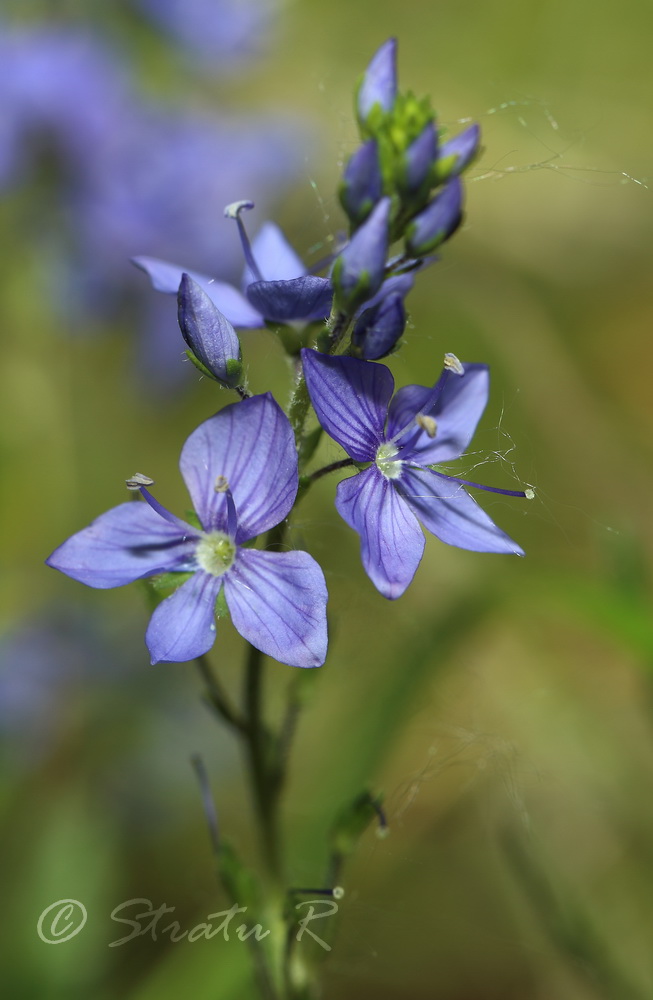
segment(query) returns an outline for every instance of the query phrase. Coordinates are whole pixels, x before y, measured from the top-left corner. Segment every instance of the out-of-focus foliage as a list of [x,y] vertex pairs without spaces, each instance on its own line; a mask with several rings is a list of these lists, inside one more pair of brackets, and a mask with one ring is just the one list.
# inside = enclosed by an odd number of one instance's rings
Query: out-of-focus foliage
[[[185,390],[157,398],[133,357],[144,327],[123,257],[148,252],[184,260],[167,221],[154,245],[131,245],[140,231],[137,208],[163,177],[175,190],[179,162],[217,186],[197,216],[204,227],[192,265],[233,278],[237,237],[220,215],[221,202],[260,195],[249,187],[257,176],[272,194],[267,156],[258,152],[259,128],[241,160],[224,139],[191,139],[197,116],[301,116],[317,131],[299,153],[295,132],[295,182],[276,216],[304,257],[317,261],[345,225],[335,191],[342,164],[356,147],[352,86],[375,48],[391,33],[399,36],[401,81],[418,93],[431,92],[441,124],[458,131],[464,119],[479,119],[485,151],[468,176],[467,222],[439,263],[419,279],[410,306],[405,348],[389,362],[400,383],[435,378],[445,351],[492,366],[492,401],[466,462],[468,477],[512,489],[531,483],[536,500],[482,499],[489,514],[526,549],[526,560],[462,553],[430,539],[415,584],[399,602],[387,602],[373,590],[360,565],[356,540],[332,508],[334,483],[327,477],[299,509],[292,543],[311,552],[325,568],[331,599],[331,656],[302,697],[306,704],[288,793],[289,866],[298,885],[320,884],[332,813],[366,787],[384,789],[390,835],[380,842],[370,830],[343,874],[342,924],[325,968],[325,997],[611,1000],[647,997],[652,986],[651,192],[650,40],[653,14],[643,2],[625,7],[554,0],[539,8],[514,2],[318,5],[307,0],[284,8],[265,61],[219,77],[146,17],[148,4],[61,5],[57,31],[72,27],[120,58],[118,75],[149,107],[151,132],[117,122],[110,150],[123,169],[117,189],[102,155],[102,181],[115,198],[100,209],[51,145],[13,170],[0,209],[4,245],[0,446],[3,461],[3,936],[10,956],[3,978],[7,995],[40,998],[252,997],[246,947],[237,940],[171,944],[146,937],[108,948],[125,931],[109,915],[123,900],[150,898],[155,908],[166,902],[185,928],[229,906],[214,878],[210,845],[189,757],[199,751],[209,768],[223,832],[247,857],[255,853],[238,753],[202,702],[190,664],[149,666],[143,641],[147,600],[140,591],[90,592],[42,566],[42,559],[68,535],[124,499],[122,481],[139,468],[155,478],[165,506],[182,514],[185,501],[175,461],[190,430],[231,397],[192,374]],[[269,332],[242,335],[253,389],[286,393],[286,363]],[[62,897],[83,900],[88,926],[75,939],[49,948],[35,932],[42,909]],[[226,684],[237,695],[241,685],[241,642],[229,624],[220,624],[214,661]],[[110,309],[83,296],[70,262],[79,261],[101,283]],[[271,668],[270,698],[273,711],[293,675],[291,667]],[[147,303],[174,327],[175,303],[144,288]],[[43,33],[49,4],[31,4],[29,30]],[[148,341],[152,368],[161,367],[154,320]],[[94,204],[78,243],[80,205]],[[334,462],[338,448],[322,442],[320,455]]]

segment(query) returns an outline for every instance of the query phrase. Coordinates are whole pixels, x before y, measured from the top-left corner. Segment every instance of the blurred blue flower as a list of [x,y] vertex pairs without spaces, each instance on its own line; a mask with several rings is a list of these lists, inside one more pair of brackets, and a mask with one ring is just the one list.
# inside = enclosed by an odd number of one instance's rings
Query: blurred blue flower
[[199,57],[214,72],[229,72],[242,65],[244,61],[261,53],[269,39],[276,4],[275,0],[137,0],[137,6],[175,40],[184,45],[195,58]]
[[[0,123],[0,187],[6,189],[39,178],[38,206],[30,227],[34,246],[54,248],[42,264],[45,292],[69,323],[90,310],[112,316],[138,289],[127,260],[136,252],[181,258],[192,268],[233,273],[238,253],[230,227],[222,218],[223,205],[242,189],[255,190],[262,207],[290,181],[299,164],[300,128],[289,116],[267,114],[264,119],[219,116],[196,107],[190,112],[156,103],[139,92],[120,55],[90,33],[79,28],[33,26],[6,30],[0,41],[0,103],[4,111]],[[173,315],[162,325],[156,319],[156,336],[163,356],[168,356],[163,341],[178,346],[178,333]]]

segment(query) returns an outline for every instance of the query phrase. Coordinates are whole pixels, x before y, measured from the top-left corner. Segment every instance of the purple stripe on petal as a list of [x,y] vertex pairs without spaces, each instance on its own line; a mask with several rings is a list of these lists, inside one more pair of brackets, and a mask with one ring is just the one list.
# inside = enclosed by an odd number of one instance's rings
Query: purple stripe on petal
[[[269,221],[262,226],[251,244],[252,254],[265,281],[289,280],[306,275],[306,267],[286,238],[279,226]],[[257,280],[250,270],[245,268],[244,284],[248,285]]]
[[132,263],[147,274],[155,290],[168,294],[177,295],[183,273],[187,273],[206,293],[231,324],[237,327],[256,329],[265,325],[262,315],[251,305],[240,291],[227,283],[216,280],[208,276],[160,259],[144,256],[132,258]]
[[460,484],[430,470],[403,469],[401,477],[397,482],[397,489],[427,529],[447,544],[474,551],[504,553],[524,555],[523,550],[498,527]]
[[401,496],[397,492],[393,483],[384,477],[376,467],[372,466],[358,475],[342,481],[337,487],[336,508],[342,517],[361,536],[361,557],[365,571],[382,595],[389,599],[396,599],[402,595],[412,580],[423,554],[425,540],[416,518]]
[[309,667],[320,666],[325,660],[327,648],[326,604],[327,592],[322,570],[311,556],[302,551],[272,552],[244,549],[239,551],[237,561],[225,578],[225,596],[234,626],[244,638],[261,651],[277,660],[290,666]]
[[205,530],[228,530],[228,514],[225,494],[215,490],[217,477],[225,477],[234,500],[239,526],[236,541],[240,544],[278,524],[290,512],[298,488],[297,457],[293,433],[288,419],[270,394],[266,393],[226,407],[195,430],[183,446],[180,462],[181,472]]
[[330,436],[340,444],[355,461],[370,461],[374,459],[378,446],[384,439],[384,428],[387,409],[394,387],[394,380],[388,368],[382,365],[343,356],[332,357],[304,348],[302,355],[305,376],[310,396],[320,423]]
[[194,556],[198,535],[196,530],[188,526],[188,534],[184,536],[178,526],[164,519],[145,503],[132,501],[111,509],[97,518],[91,525],[74,535],[56,549],[46,561],[48,565],[89,586],[101,589],[116,587],[161,572],[182,571],[195,568]]
[[157,606],[151,618],[146,634],[146,643],[151,655],[152,664],[160,662],[184,662],[206,653],[213,645],[215,638],[215,603],[223,578],[213,576],[202,571],[198,571],[174,593]]
[[247,287],[247,296],[252,305],[267,319],[278,322],[289,322],[295,320],[315,320],[327,318],[331,310],[333,291],[329,279],[308,275],[288,280],[254,282]]

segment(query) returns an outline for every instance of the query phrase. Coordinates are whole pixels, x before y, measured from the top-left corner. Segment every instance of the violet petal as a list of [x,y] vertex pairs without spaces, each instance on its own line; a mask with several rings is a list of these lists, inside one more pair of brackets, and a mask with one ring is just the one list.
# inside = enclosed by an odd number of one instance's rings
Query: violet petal
[[441,380],[443,387],[434,404],[428,405],[433,393],[433,388],[414,385],[405,386],[396,393],[389,407],[387,435],[391,438],[412,422],[413,426],[404,437],[414,434],[414,418],[420,413],[433,418],[436,423],[435,437],[431,439],[424,430],[415,443],[411,444],[410,454],[415,456],[421,464],[434,464],[456,459],[466,451],[473,437],[479,420],[487,404],[489,393],[489,369],[485,364],[466,364],[464,366],[465,374],[461,376],[451,373],[443,373]]
[[374,465],[363,472],[340,482],[337,489],[336,508],[345,521],[360,534],[361,542],[361,558],[366,573],[382,595],[389,599],[396,599],[402,595],[412,580],[423,554],[425,540],[416,518],[395,487]]
[[262,315],[254,309],[241,292],[230,284],[213,279],[206,275],[157,258],[140,256],[132,258],[132,263],[147,274],[155,290],[168,294],[177,295],[182,276],[185,272],[203,289],[212,301],[228,320],[236,327],[256,329],[265,325]]
[[427,529],[445,543],[471,551],[506,553],[524,555],[523,550],[497,526],[460,484],[428,469],[418,470],[404,467],[401,477],[397,482],[397,490]]
[[301,353],[306,381],[311,399],[321,425],[344,449],[356,461],[370,461],[374,459],[379,445],[384,439],[384,428],[388,404],[394,388],[394,380],[388,368],[382,365],[343,356],[332,357],[304,348]]
[[288,280],[260,281],[248,285],[246,293],[249,301],[267,320],[279,322],[288,322],[296,320],[314,320],[325,319],[330,314],[333,294],[332,286],[328,279],[309,275]]
[[246,640],[266,654],[283,663],[299,667],[319,667],[325,660],[327,648],[326,608],[327,592],[322,570],[311,556],[301,551],[271,552],[242,548],[234,565],[225,578],[225,596],[234,626]]
[[133,501],[124,503],[102,514],[87,527],[71,537],[56,549],[46,561],[48,565],[91,587],[105,589],[119,586],[162,572],[182,571],[195,568],[194,553],[199,533],[189,525],[187,535],[183,535],[179,526],[164,519],[145,503]]
[[151,655],[152,664],[159,662],[182,662],[193,659],[207,652],[214,643],[216,631],[215,622],[215,602],[224,579],[199,571],[154,609],[146,634],[146,643]]
[[[261,226],[256,236],[252,241],[251,248],[254,259],[265,281],[273,281],[288,280],[300,277],[306,274],[306,269],[303,262],[286,238],[279,226],[269,220]],[[244,274],[244,285],[246,286],[258,280],[246,266]]]
[[204,530],[228,530],[227,498],[225,492],[216,492],[216,482],[220,476],[226,480],[235,504],[239,526],[235,541],[240,544],[278,524],[290,512],[298,487],[297,458],[294,437],[288,419],[270,394],[266,393],[229,405],[199,426],[189,437],[182,448],[180,468]]

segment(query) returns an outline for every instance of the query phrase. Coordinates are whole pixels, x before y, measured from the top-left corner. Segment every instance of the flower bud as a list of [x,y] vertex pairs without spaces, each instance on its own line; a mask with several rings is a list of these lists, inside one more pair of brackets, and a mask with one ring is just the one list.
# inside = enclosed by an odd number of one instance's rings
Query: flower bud
[[352,336],[353,353],[358,357],[368,360],[378,360],[392,352],[404,330],[406,322],[406,315],[402,295],[395,292],[385,297],[377,305],[365,310],[360,316],[355,325]]
[[418,258],[430,253],[453,234],[462,221],[462,201],[463,193],[462,184],[457,177],[447,184],[439,195],[420,213],[411,221],[406,230],[406,251],[410,256]]
[[374,206],[382,197],[382,179],[376,141],[370,140],[357,150],[349,160],[345,168],[339,191],[340,200],[344,210],[354,226],[358,226],[368,217]]
[[436,174],[438,182],[443,183],[460,174],[467,168],[478,153],[480,148],[480,126],[475,123],[442,146],[437,159]]
[[234,328],[201,287],[188,274],[183,273],[178,293],[178,320],[182,334],[189,348],[188,357],[202,370],[230,389],[239,384],[242,372],[240,343]]
[[437,156],[437,135],[434,122],[429,121],[418,137],[412,142],[403,155],[403,176],[400,183],[403,190],[410,195],[416,195],[422,192],[426,195],[431,185],[431,179]]
[[382,112],[387,112],[392,109],[397,95],[397,81],[396,62],[397,42],[395,38],[390,38],[378,49],[369,64],[358,88],[356,100],[358,117],[361,125],[366,125],[374,107],[379,106]]
[[332,280],[337,308],[350,315],[379,289],[383,280],[389,240],[389,218],[391,203],[389,197],[384,197],[375,207],[367,219],[354,234],[348,244],[337,257],[332,270]]

